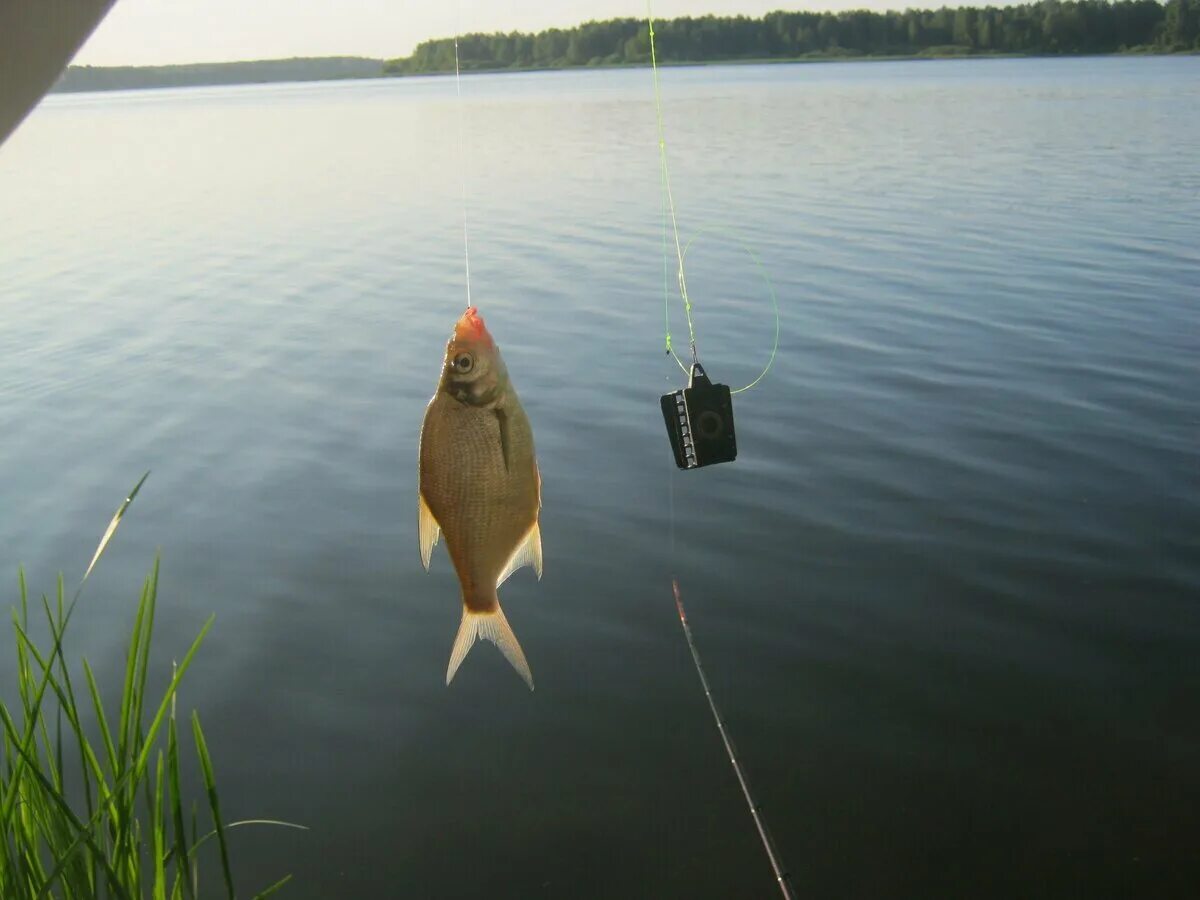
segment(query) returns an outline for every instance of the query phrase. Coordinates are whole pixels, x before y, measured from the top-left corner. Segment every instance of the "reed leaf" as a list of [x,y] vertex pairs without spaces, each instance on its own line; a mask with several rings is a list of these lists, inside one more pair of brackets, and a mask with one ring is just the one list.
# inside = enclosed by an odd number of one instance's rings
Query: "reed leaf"
[[216,789],[211,760],[197,713],[193,712],[192,723],[195,742],[202,769],[205,785],[216,832],[225,884],[230,900],[234,900],[235,892],[224,829],[220,819],[219,799]]
[[[264,819],[223,824],[210,752],[194,712],[193,731],[214,831],[199,838],[193,800],[190,835],[185,824],[180,752],[175,711],[180,684],[214,621],[210,616],[172,674],[161,697],[147,697],[160,565],[157,557],[144,585],[133,617],[116,720],[107,715],[96,673],[85,659],[82,664],[85,691],[77,695],[64,647],[67,629],[86,580],[110,545],[122,518],[146,480],[145,474],[129,493],[108,526],[70,604],[61,575],[54,598],[40,598],[51,643],[40,649],[30,631],[28,588],[23,570],[18,573],[19,601],[12,611],[16,676],[13,708],[0,701],[0,899],[5,900],[94,900],[100,896],[114,900],[195,900],[199,895],[198,847],[216,835],[223,883],[230,898],[234,893],[227,830],[246,824],[296,825]],[[254,896],[270,896],[287,883],[290,875]]]

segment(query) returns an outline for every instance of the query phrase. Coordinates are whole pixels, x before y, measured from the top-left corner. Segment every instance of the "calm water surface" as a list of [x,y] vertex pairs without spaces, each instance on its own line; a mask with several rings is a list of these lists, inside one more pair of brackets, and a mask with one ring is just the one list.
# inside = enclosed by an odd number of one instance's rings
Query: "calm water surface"
[[[713,376],[736,385],[752,379],[771,345],[770,299],[737,235],[761,256],[779,293],[784,337],[771,377],[738,400],[739,462],[681,476],[671,470],[656,397],[681,380],[662,352],[662,265],[656,152],[649,73],[622,71],[472,77],[464,82],[467,163],[460,167],[454,84],[442,79],[54,96],[0,152],[0,567],[14,599],[18,564],[38,591],[78,576],[122,494],[146,468],[154,472],[85,596],[70,641],[115,688],[138,582],[161,548],[159,678],[212,613],[217,619],[181,697],[203,715],[230,818],[268,816],[308,824],[309,833],[241,830],[233,844],[243,892],[294,872],[286,897],[771,897],[772,880],[690,664],[669,592],[677,572],[711,679],[795,881],[809,897],[1155,896],[1200,894],[1200,58],[1029,60],[675,69],[662,76],[674,180],[688,257],[702,356]],[[532,695],[490,645],[475,649],[449,690],[442,681],[459,614],[457,582],[442,550],[427,576],[416,550],[415,442],[451,325],[464,304],[459,172],[469,188],[473,295],[501,346],[535,428],[544,479],[545,579],[519,572],[502,597],[538,682]]]

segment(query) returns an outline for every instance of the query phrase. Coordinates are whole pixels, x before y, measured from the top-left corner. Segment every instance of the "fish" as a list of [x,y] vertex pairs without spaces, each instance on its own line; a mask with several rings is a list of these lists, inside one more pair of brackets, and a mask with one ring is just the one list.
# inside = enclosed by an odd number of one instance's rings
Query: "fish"
[[531,425],[512,384],[498,347],[475,306],[470,306],[457,321],[446,349],[438,386],[425,411],[419,440],[418,535],[422,565],[429,571],[433,549],[442,535],[461,586],[462,616],[445,675],[448,686],[478,638],[492,641],[533,691],[533,677],[523,651],[500,606],[497,589],[515,570],[532,565],[540,581],[543,567],[540,526],[541,482]]

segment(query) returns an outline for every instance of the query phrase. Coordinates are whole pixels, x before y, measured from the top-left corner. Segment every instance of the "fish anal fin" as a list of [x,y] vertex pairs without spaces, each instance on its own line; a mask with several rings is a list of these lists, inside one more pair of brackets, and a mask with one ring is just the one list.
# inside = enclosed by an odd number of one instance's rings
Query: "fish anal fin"
[[542,545],[540,531],[540,521],[535,523],[528,540],[530,545],[533,564],[538,580],[541,580],[543,572],[543,562]]
[[516,550],[499,577],[497,584],[497,588],[501,585],[517,570],[527,565],[533,566],[540,581],[543,567],[540,528],[540,522],[535,522],[522,543]]
[[441,530],[439,525],[429,508],[422,494],[419,492],[418,532],[421,557],[425,571],[429,570],[433,548],[437,545]]
[[522,649],[498,603],[493,610],[485,612],[475,612],[464,605],[462,617],[456,638],[451,653],[446,675],[446,685],[450,684],[461,664],[477,639],[482,638],[495,644],[532,691],[534,687],[532,675]]

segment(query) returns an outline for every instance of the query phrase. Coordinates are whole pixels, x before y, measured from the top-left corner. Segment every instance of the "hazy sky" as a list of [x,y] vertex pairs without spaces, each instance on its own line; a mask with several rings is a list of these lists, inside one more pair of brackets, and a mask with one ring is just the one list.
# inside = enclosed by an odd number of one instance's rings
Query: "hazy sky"
[[[137,65],[325,55],[403,56],[423,39],[470,31],[539,30],[546,27],[573,25],[591,19],[646,15],[646,0],[120,0],[74,60],[79,65]],[[653,0],[654,15],[661,18],[710,13],[759,15],[775,9],[901,8],[909,3],[884,0],[797,0]]]

